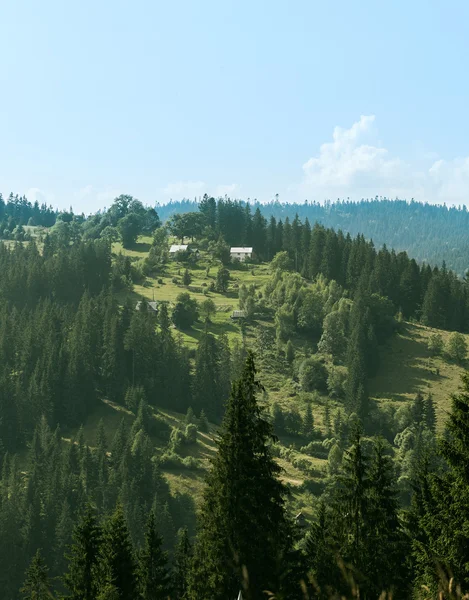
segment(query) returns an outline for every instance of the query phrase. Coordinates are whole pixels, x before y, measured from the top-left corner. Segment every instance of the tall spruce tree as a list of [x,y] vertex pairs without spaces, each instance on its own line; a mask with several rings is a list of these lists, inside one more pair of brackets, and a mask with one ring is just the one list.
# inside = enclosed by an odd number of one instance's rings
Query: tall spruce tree
[[174,554],[174,559],[172,577],[172,589],[175,600],[184,600],[187,596],[190,570],[192,557],[192,549],[187,529],[186,527],[178,532],[178,538]]
[[287,575],[292,559],[293,534],[291,525],[286,516],[285,509],[286,489],[278,478],[280,470],[272,455],[269,444],[272,437],[271,425],[264,418],[256,397],[262,388],[257,380],[253,356],[249,354],[242,378],[233,387],[222,425],[217,454],[213,461],[213,466],[208,478],[200,515],[199,530],[194,552],[194,559],[190,582],[189,596],[192,600],[203,598],[235,598],[241,588],[246,600],[252,600],[264,597],[264,590],[270,590],[275,594],[284,593],[286,597],[297,597],[299,589],[285,589]]
[[139,583],[141,596],[143,600],[164,600],[168,598],[170,590],[170,585],[167,564],[167,554],[162,549],[163,540],[156,529],[154,512],[151,512],[148,521],[145,536],[144,546],[139,558]]
[[22,595],[23,600],[50,600],[52,596],[47,566],[41,554],[41,550],[37,550],[26,573],[24,584],[20,591]]
[[98,572],[99,570],[98,588],[100,594],[107,586],[112,585],[118,590],[120,600],[135,600],[138,596],[137,573],[133,546],[122,507],[118,505],[115,511],[105,524],[100,549]]
[[71,600],[94,600],[97,595],[96,569],[98,564],[99,548],[101,536],[101,530],[98,524],[92,507],[88,505],[82,518],[75,528],[73,535],[73,543],[67,556],[68,562],[68,568],[64,578],[64,581],[69,593],[67,597]]

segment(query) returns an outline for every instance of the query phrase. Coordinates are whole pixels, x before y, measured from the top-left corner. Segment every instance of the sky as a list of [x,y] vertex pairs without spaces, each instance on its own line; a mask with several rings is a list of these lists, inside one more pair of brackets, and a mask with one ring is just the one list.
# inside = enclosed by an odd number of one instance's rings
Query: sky
[[148,204],[201,196],[206,193],[246,199],[295,201],[384,196],[450,204],[469,204],[469,79],[467,75],[469,4],[466,0],[427,1],[327,0],[151,0],[82,0],[75,2],[52,0],[0,0],[0,190],[6,197],[10,191],[60,207],[88,213],[110,205],[114,197],[125,192]]

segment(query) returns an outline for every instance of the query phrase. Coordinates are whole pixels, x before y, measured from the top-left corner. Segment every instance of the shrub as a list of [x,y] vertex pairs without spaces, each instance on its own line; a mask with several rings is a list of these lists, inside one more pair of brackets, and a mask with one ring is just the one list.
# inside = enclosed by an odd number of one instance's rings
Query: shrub
[[328,450],[324,447],[320,441],[313,441],[301,448],[301,452],[308,455],[313,456],[317,458],[321,458],[325,459],[328,458]]
[[174,453],[177,453],[185,442],[185,436],[183,431],[177,428],[173,427],[172,431],[171,431],[169,443],[170,451]]
[[450,336],[446,345],[446,352],[449,358],[459,363],[463,362],[466,359],[468,350],[467,343],[463,335],[457,332],[453,332]]
[[293,436],[297,436],[301,434],[303,427],[303,422],[301,416],[296,408],[294,408],[289,411],[285,412],[284,415],[285,428],[288,433]]
[[189,456],[182,459],[182,463],[185,468],[192,470],[199,469],[200,467],[200,463],[195,457]]
[[189,286],[192,281],[192,277],[188,269],[185,269],[182,280],[184,286]]
[[179,284],[179,279],[177,277],[173,277],[172,279],[172,283],[175,284]]
[[195,444],[197,441],[197,436],[198,428],[196,424],[192,423],[191,423],[186,426],[185,433],[185,443],[188,444]]
[[428,349],[433,357],[434,356],[441,355],[443,351],[443,339],[441,335],[437,333],[432,333],[429,337],[427,345]]
[[327,384],[328,374],[326,366],[321,359],[314,358],[310,358],[303,361],[300,368],[299,375],[301,386],[304,391],[312,391],[316,390],[323,393],[327,392]]
[[159,278],[157,281],[157,282],[159,285],[163,285],[164,283],[163,279]]
[[189,329],[198,318],[198,302],[194,299],[187,292],[178,295],[175,306],[172,313],[172,319],[175,325],[181,329]]
[[331,367],[328,374],[327,383],[328,392],[330,397],[340,399],[344,398],[345,394],[345,388],[347,377],[347,371],[345,367]]

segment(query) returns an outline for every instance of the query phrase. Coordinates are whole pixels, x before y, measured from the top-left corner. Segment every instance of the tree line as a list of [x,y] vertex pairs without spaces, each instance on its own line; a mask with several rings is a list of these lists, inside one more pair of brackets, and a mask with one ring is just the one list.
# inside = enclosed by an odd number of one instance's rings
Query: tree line
[[[238,205],[238,219],[248,203],[252,214],[259,210],[268,221],[272,217],[285,223],[286,219],[291,223],[297,214],[302,221],[308,219],[311,224],[318,222],[327,228],[334,228],[354,237],[360,233],[378,245],[386,244],[398,251],[405,251],[420,263],[440,264],[444,261],[453,270],[460,275],[464,275],[469,266],[467,258],[468,246],[466,232],[469,225],[469,215],[466,206],[453,207],[423,203],[413,200],[392,199],[376,197],[355,202],[347,200],[328,201],[324,203],[306,201],[302,203],[281,202],[277,199],[264,203],[256,201],[237,201],[224,198],[215,201],[234,206]],[[172,201],[167,204],[159,204],[155,207],[164,223],[174,215],[179,213],[198,212],[200,205],[206,201],[205,197],[199,200]]]

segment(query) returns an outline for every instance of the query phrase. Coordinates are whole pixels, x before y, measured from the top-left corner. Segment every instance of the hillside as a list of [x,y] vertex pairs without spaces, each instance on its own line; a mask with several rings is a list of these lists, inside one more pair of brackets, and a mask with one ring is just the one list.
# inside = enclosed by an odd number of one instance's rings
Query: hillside
[[[307,218],[312,226],[316,222],[354,236],[361,234],[370,239],[378,246],[385,244],[396,251],[405,251],[417,261],[440,265],[444,260],[448,267],[463,275],[469,267],[469,249],[466,232],[469,226],[469,213],[465,207],[449,207],[445,205],[430,205],[413,200],[409,201],[396,199],[374,198],[358,202],[340,201],[322,203],[314,202],[297,203],[273,201],[264,203],[255,201],[250,204],[253,212],[258,208],[267,219],[273,217],[284,222],[287,218],[291,223],[297,214],[303,222]],[[156,206],[160,216],[164,220],[175,214],[198,210],[199,202],[185,200]]]
[[[439,431],[443,426],[450,401],[450,394],[459,388],[463,367],[439,357],[432,357],[427,347],[429,335],[438,331],[446,342],[450,333],[407,322],[401,324],[399,331],[380,348],[380,368],[378,374],[370,380],[370,396],[380,404],[393,411],[414,399],[418,392],[431,393],[435,402]],[[134,303],[141,299],[174,302],[178,294],[188,290],[199,302],[208,297],[214,300],[217,311],[207,329],[215,335],[226,334],[231,344],[242,339],[240,324],[231,320],[230,315],[238,305],[237,290],[242,283],[253,284],[261,291],[270,276],[269,264],[252,265],[249,269],[242,270],[230,268],[230,287],[226,294],[206,290],[216,275],[216,267],[202,251],[200,260],[191,268],[192,282],[186,288],[179,280],[186,266],[175,261],[170,261],[164,275],[146,278],[144,283],[135,285],[132,292],[121,292],[119,297],[122,304],[130,297]],[[326,427],[324,420],[326,404],[333,419],[342,404],[328,397],[301,391],[291,375],[291,371],[285,360],[277,356],[273,346],[259,348],[259,339],[265,336],[273,340],[273,320],[258,319],[246,325],[245,338],[248,346],[256,352],[260,379],[266,388],[265,403],[268,410],[274,402],[286,410],[296,410],[303,414],[309,401],[313,401],[314,427],[324,435]],[[284,470],[283,479],[290,485],[293,492],[291,511],[295,512],[301,510],[311,517],[316,500],[308,490],[317,488],[327,477],[327,450],[323,457],[302,453],[301,447],[306,443],[295,437],[280,435],[278,460]],[[194,457],[198,462],[198,468],[193,469],[176,466],[162,466],[173,492],[188,493],[196,499],[200,499],[203,482],[214,448],[216,426],[212,423],[209,434],[199,432],[196,445],[185,447],[181,455]],[[120,405],[107,402],[86,423],[85,436],[90,445],[94,444],[98,422],[102,417],[111,440],[123,415],[131,423],[136,417]],[[147,256],[151,239],[142,236],[132,250],[124,250],[120,244],[114,244],[113,251],[129,256],[135,264]],[[194,351],[205,326],[200,320],[188,331],[178,331],[187,346]],[[185,414],[159,409],[158,413],[170,426],[185,427]],[[309,342],[302,335],[292,339],[298,361],[302,359]],[[164,445],[154,440],[156,446],[162,453]]]

